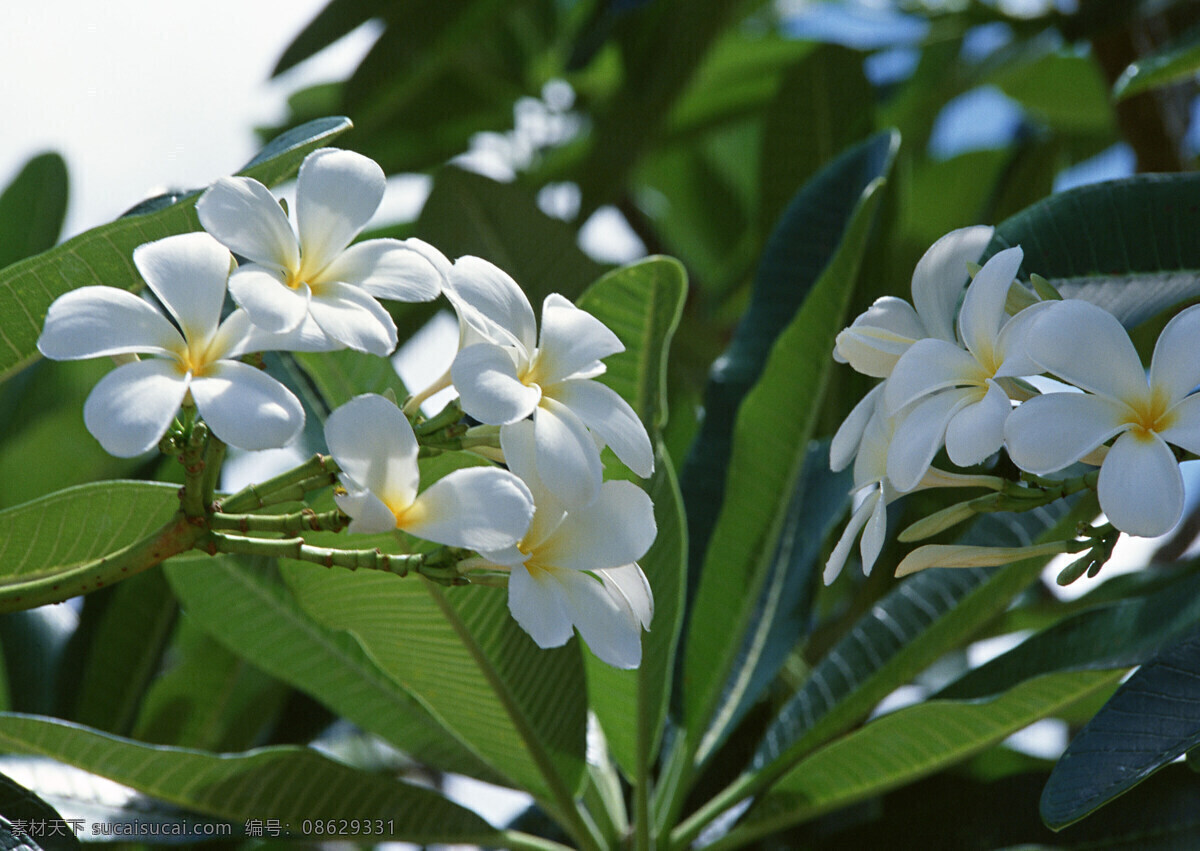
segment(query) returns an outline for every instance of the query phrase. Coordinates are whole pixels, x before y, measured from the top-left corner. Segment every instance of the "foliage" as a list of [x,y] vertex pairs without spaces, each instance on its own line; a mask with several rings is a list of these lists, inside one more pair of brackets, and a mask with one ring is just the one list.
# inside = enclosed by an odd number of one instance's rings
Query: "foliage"
[[[1183,556],[1197,525],[1194,515],[1140,574],[1089,579],[1085,596],[1068,602],[1041,579],[1047,558],[894,578],[908,547],[893,532],[949,507],[943,491],[918,492],[890,505],[890,537],[866,577],[855,558],[828,588],[819,579],[849,505],[849,475],[829,471],[829,438],[871,385],[831,358],[837,332],[881,295],[907,296],[915,262],[943,232],[979,223],[997,226],[985,259],[1020,244],[1023,271],[1116,314],[1145,358],[1162,324],[1200,296],[1200,188],[1168,94],[1194,94],[1200,10],[1187,2],[1099,4],[1016,19],[992,3],[912,5],[900,48],[853,47],[812,36],[840,4],[799,14],[760,0],[330,1],[277,61],[282,74],[369,20],[383,29],[351,76],[294,93],[285,123],[262,131],[264,150],[238,173],[272,186],[293,176],[307,154],[335,142],[375,159],[387,174],[429,173],[433,188],[419,215],[365,236],[424,239],[452,259],[474,254],[510,273],[535,307],[559,292],[608,325],[624,347],[598,379],[634,410],[650,436],[655,471],[643,480],[607,451],[606,477],[634,480],[652,498],[657,538],[640,561],[656,607],[637,671],[609,667],[579,639],[545,650],[525,633],[488,579],[466,586],[434,549],[400,533],[354,538],[332,528],[304,536],[310,551],[221,552],[194,520],[212,507],[180,505],[200,474],[170,458],[111,459],[83,428],[80,409],[102,366],[41,361],[35,344],[54,298],[91,284],[141,292],[135,246],[201,228],[196,191],[141,202],[124,217],[58,243],[68,187],[57,155],[34,156],[0,195],[0,612],[0,745],[6,753],[55,760],[126,785],[195,825],[231,824],[238,844],[256,821],[290,825],[290,839],[327,837],[520,848],[897,847],[898,811],[928,814],[911,847],[1076,846],[1097,837],[1138,835],[1131,811],[1169,842],[1195,842],[1188,773],[1170,763],[1200,743],[1195,703],[1197,563]],[[270,354],[265,365],[305,406],[304,452],[326,452],[320,428],[332,411],[361,393],[407,393],[385,359],[347,351]],[[1061,539],[1098,514],[1087,494],[1031,510],[991,513],[934,541],[1017,548]],[[981,89],[1007,97],[1021,115],[1012,131],[973,149],[945,150],[947,104]],[[254,504],[258,491],[214,494],[256,517],[337,516],[333,469],[322,455],[273,507]],[[71,818],[51,789],[1,775],[4,847],[65,847],[20,831],[22,820]],[[446,792],[465,777],[525,792],[530,810],[501,828]],[[1123,142],[1147,173],[1055,192],[1058,175]],[[1086,725],[1057,765],[1022,754],[1010,735],[1044,718]],[[510,181],[484,177],[457,159],[481,132],[508,135]],[[432,425],[421,436],[420,486],[482,461],[431,443]],[[604,216],[617,217],[640,244],[615,266],[591,238]],[[403,343],[447,303],[387,304]],[[1016,646],[983,665],[967,666],[973,642],[990,637]],[[1118,52],[1151,28],[1174,36],[1142,56]],[[1005,458],[979,471],[1015,479]],[[353,547],[355,560],[313,557]],[[1040,813],[1028,785],[1045,786]]]

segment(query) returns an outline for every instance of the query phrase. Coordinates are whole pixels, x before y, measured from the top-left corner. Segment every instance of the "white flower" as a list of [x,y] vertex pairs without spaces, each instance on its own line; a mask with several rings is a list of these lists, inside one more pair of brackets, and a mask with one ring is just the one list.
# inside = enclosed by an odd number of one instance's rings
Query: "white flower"
[[512,473],[492,467],[474,467],[453,471],[419,493],[418,443],[410,422],[392,402],[376,394],[363,394],[332,411],[325,424],[325,438],[331,454],[341,469],[341,480],[348,493],[334,496],[338,507],[352,519],[348,530],[353,533],[379,533],[399,529],[432,542],[478,550],[494,550],[510,547],[524,535],[534,514],[533,500],[527,487]]
[[557,293],[547,296],[543,305],[540,340],[533,311],[523,292],[511,278],[489,262],[473,257],[462,257],[451,268],[447,293],[465,326],[485,340],[462,348],[452,366],[452,376],[464,411],[481,422],[507,427],[528,417],[533,417],[538,471],[542,481],[569,507],[579,507],[593,501],[600,489],[602,473],[598,444],[607,444],[634,473],[645,478],[653,472],[653,451],[646,431],[633,409],[613,390],[591,379],[605,371],[600,359],[625,349],[618,339],[604,324]]
[[510,468],[524,479],[535,499],[536,511],[530,529],[514,548],[480,553],[485,563],[509,571],[509,609],[521,627],[543,648],[565,645],[576,627],[592,652],[603,661],[618,668],[636,668],[641,662],[641,630],[649,628],[653,613],[653,597],[648,581],[636,562],[648,550],[656,535],[652,501],[631,481],[606,481],[595,500],[584,508],[568,510],[538,476],[533,424],[526,420],[503,432],[502,443]]
[[993,231],[992,227],[976,226],[953,231],[939,239],[922,257],[915,268],[912,279],[913,306],[901,299],[889,296],[881,298],[837,336],[834,357],[840,362],[848,362],[857,372],[886,379],[900,357],[914,342],[930,337],[954,343],[954,317],[959,297],[968,279],[968,265],[979,260],[991,239]]
[[1116,438],[1101,465],[1098,487],[1099,504],[1113,526],[1132,535],[1155,536],[1171,530],[1183,511],[1183,481],[1170,443],[1191,452],[1200,452],[1200,395],[1189,395],[1200,382],[1200,360],[1195,351],[1200,335],[1200,306],[1191,307],[1175,316],[1164,328],[1154,348],[1148,379],[1132,342],[1116,318],[1099,307],[1076,299],[1053,303],[1033,325],[1026,341],[1030,356],[1051,374],[1088,392],[1046,394],[1023,403],[1010,417],[1004,432],[1009,455],[1019,468],[1038,475],[1053,472],[1076,462],[1112,438]]
[[133,457],[153,448],[164,435],[182,404],[190,398],[214,434],[228,444],[245,449],[279,448],[293,438],[304,425],[304,413],[299,401],[283,385],[259,370],[235,359],[246,353],[274,349],[320,348],[303,326],[291,335],[267,335],[252,326],[245,311],[236,310],[220,323],[227,279],[233,260],[229,252],[206,233],[177,235],[139,246],[132,255],[136,266],[172,319],[130,292],[106,286],[88,286],[64,294],[51,305],[37,346],[45,356],[59,361],[141,353],[157,357],[123,364],[104,377],[91,392],[83,409],[86,426],[108,452],[119,457]]
[[[861,531],[860,551],[863,573],[869,575],[886,539],[888,505],[907,492],[897,489],[888,477],[887,462],[896,427],[896,418],[887,416],[881,402],[886,382],[872,389],[851,412],[835,434],[830,447],[830,466],[835,473],[853,462],[854,485],[851,492],[855,505],[850,519],[826,563],[823,575],[824,582],[828,585],[839,575]],[[982,487],[994,489],[998,480],[992,477],[956,474],[928,467],[911,491],[937,487]]]
[[887,474],[899,490],[914,489],[943,443],[952,462],[962,467],[980,463],[1003,446],[1003,425],[1013,407],[1007,393],[995,379],[1035,374],[1042,370],[1025,354],[1024,339],[1028,328],[1046,304],[1033,305],[1009,319],[1004,309],[1007,296],[1023,257],[1020,247],[1000,251],[985,264],[968,288],[958,320],[959,336],[965,348],[944,339],[932,338],[916,341],[897,361],[884,390],[884,404],[889,414],[900,417],[889,452]]
[[429,247],[415,240],[373,239],[348,247],[378,208],[386,187],[386,178],[377,163],[356,153],[335,149],[320,149],[308,155],[300,167],[296,192],[296,232],[269,188],[248,177],[220,178],[197,202],[197,212],[204,228],[234,252],[250,261],[235,270],[229,281],[230,294],[258,326],[270,331],[289,332],[310,316],[331,339],[356,350],[385,355],[394,350],[398,335],[393,320],[375,298],[423,302],[437,297],[442,277],[425,250]]

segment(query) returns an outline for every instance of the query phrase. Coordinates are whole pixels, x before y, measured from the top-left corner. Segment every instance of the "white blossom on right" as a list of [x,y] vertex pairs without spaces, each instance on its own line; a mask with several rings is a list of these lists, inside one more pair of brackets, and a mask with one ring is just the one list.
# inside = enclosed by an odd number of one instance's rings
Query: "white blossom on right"
[[1004,435],[1010,459],[1021,469],[1039,475],[1062,470],[1115,438],[1101,465],[1098,486],[1099,505],[1115,528],[1132,535],[1155,536],[1168,532],[1182,516],[1184,501],[1183,481],[1172,445],[1200,454],[1200,395],[1191,392],[1200,384],[1200,361],[1195,346],[1200,337],[1200,305],[1181,311],[1165,326],[1155,345],[1148,377],[1129,336],[1114,315],[1088,302],[1068,300],[1051,304],[1031,326],[1026,343],[1030,357],[1053,376],[1085,391],[1048,393],[1023,402],[1008,418]]

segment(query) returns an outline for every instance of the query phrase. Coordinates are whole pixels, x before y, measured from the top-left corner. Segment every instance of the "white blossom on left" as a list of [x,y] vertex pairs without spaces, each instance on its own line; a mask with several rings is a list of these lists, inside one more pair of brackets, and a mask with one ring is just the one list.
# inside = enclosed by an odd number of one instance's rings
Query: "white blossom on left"
[[138,247],[133,255],[135,265],[171,318],[130,292],[107,286],[87,286],[64,294],[51,305],[37,346],[44,356],[60,361],[146,353],[155,357],[124,363],[98,382],[84,405],[85,425],[109,453],[121,457],[133,457],[154,448],[168,429],[182,404],[193,403],[216,437],[233,446],[249,450],[280,447],[292,439],[304,425],[304,411],[295,396],[275,379],[236,358],[251,352],[276,349],[317,348],[301,326],[291,335],[267,335],[252,326],[245,312],[237,309],[221,323],[220,315],[233,258],[215,239],[201,232],[164,238]]

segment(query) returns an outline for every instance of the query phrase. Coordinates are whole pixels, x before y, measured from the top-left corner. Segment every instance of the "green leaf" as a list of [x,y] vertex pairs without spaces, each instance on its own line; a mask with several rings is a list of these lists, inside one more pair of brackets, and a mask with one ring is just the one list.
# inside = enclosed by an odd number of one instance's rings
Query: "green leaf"
[[[132,262],[132,250],[141,244],[173,234],[200,229],[193,207],[198,196],[194,193],[174,204],[139,215],[130,215],[85,232],[56,247],[0,270],[0,381],[37,357],[36,343],[48,307],[59,295],[85,285],[106,285],[137,291],[143,284]],[[351,127],[348,118],[327,118],[308,123],[274,140],[239,173],[272,185],[295,173],[304,156]]]
[[178,622],[168,654],[169,666],[158,675],[142,702],[132,735],[143,742],[208,750],[232,751],[245,749],[263,740],[287,696],[287,690],[281,683],[226,649],[185,616]]
[[1079,133],[1111,133],[1114,127],[1114,114],[1099,64],[1093,56],[1054,52],[1038,56],[1030,61],[1004,63],[996,73],[986,78],[985,82],[995,84],[1006,94],[1022,105],[1032,116],[1059,131]]
[[863,54],[835,45],[825,43],[788,69],[782,78],[779,89],[766,114],[759,168],[760,221],[765,231],[780,217],[797,188],[850,145],[868,135],[874,126],[874,92],[862,69]]
[[[999,568],[929,570],[907,579],[871,608],[814,668],[805,684],[785,705],[769,727],[753,759],[752,770],[774,774],[825,741],[861,720],[877,703],[952,648],[960,646],[991,617],[999,613],[1040,573],[1046,559],[1036,559]],[[980,519],[964,541],[980,545],[1011,545],[1037,539],[1053,540],[1055,530],[1072,527],[1078,518],[1060,503],[1046,508],[1047,515],[992,515]]]
[[665,423],[667,408],[667,353],[680,319],[687,290],[686,271],[676,259],[664,257],[650,257],[608,273],[595,282],[577,301],[578,306],[594,315],[612,330],[625,346],[625,351],[606,358],[607,370],[599,379],[618,393],[632,406],[648,429],[654,432]]
[[910,782],[973,755],[1038,720],[1052,715],[1087,697],[1104,691],[1120,680],[1124,670],[1057,673],[1028,681],[987,702],[929,701],[882,716],[800,762],[758,801],[743,824],[726,838],[731,842],[764,835]]
[[567,223],[548,217],[537,208],[534,196],[528,189],[511,183],[500,183],[479,175],[448,167],[437,173],[432,191],[417,223],[417,236],[437,246],[448,256],[476,255],[490,261],[512,276],[525,291],[532,304],[539,305],[545,295],[555,291],[573,299],[601,274],[603,268],[587,257],[577,246],[575,232]]
[[398,402],[403,403],[408,393],[389,359],[366,353],[347,349],[339,351],[318,353],[295,353],[291,355],[309,377],[330,411],[357,395],[370,392],[382,394],[389,390],[393,391]]
[[[758,348],[771,342],[751,342],[754,321],[764,322],[761,311],[770,310],[765,298],[759,303],[760,315],[744,319],[737,339],[765,360],[761,376],[740,406],[734,426],[726,496],[706,554],[690,622],[699,626],[688,632],[684,665],[684,701],[686,724],[701,758],[711,750],[719,733],[709,732],[735,661],[774,556],[787,510],[787,498],[794,491],[817,419],[818,401],[828,378],[834,336],[841,329],[857,271],[897,138],[885,133],[830,168],[830,173],[861,187],[847,219],[836,219],[836,227],[846,226],[827,265],[780,268],[787,250],[767,248],[762,275],[765,280],[787,280],[803,289],[807,276],[820,269],[819,277],[795,317],[781,333],[770,355]],[[813,200],[802,192],[773,239],[788,239],[790,226],[816,211],[807,207]],[[858,180],[867,169],[864,154],[872,150],[879,158],[864,188]],[[778,309],[783,316],[771,316],[767,327],[786,321],[786,309]],[[730,359],[722,367],[731,371],[746,366]],[[751,372],[759,360],[751,356]],[[849,180],[842,170],[856,172]],[[790,251],[804,251],[805,244]]]
[[[104,596],[93,593],[85,600],[84,624],[94,619],[93,627],[74,636],[73,644],[86,643],[78,677],[77,691],[73,696],[69,718],[85,725],[121,735],[128,735],[137,717],[138,708],[151,683],[160,672],[159,666],[174,629],[178,613],[178,605],[161,571],[155,570],[128,579],[107,590]],[[99,616],[91,616],[87,609],[100,607]]]
[[217,754],[147,745],[59,721],[32,716],[0,714],[0,746],[7,752],[48,756],[101,775],[168,802],[233,821],[279,819],[294,837],[301,837],[303,821],[317,818],[358,820],[359,829],[347,833],[370,840],[362,824],[382,819],[387,837],[421,843],[434,842],[501,844],[499,834],[478,816],[430,790],[344,766],[308,749],[288,747],[263,749],[242,754]]
[[365,0],[330,0],[291,42],[277,61],[271,73],[271,77],[276,77],[324,49],[372,18],[379,12],[378,4]]
[[498,777],[435,719],[426,708],[382,672],[350,635],[323,627],[299,607],[278,581],[238,559],[226,557],[214,559],[175,559],[165,565],[166,575],[191,619],[224,647],[280,679],[318,699],[332,711],[388,741],[418,761],[445,770],[495,781]]
[[[63,818],[54,808],[31,791],[4,774],[0,774],[0,837],[0,847],[8,851],[19,848],[43,849],[43,851],[72,851],[79,848],[80,844],[74,831],[68,827],[64,832],[57,829],[57,825],[65,825]],[[44,826],[40,831],[33,823],[39,821]],[[21,825],[23,829],[17,830],[16,825]]]
[[0,268],[53,247],[58,239],[66,213],[68,186],[67,167],[61,156],[56,153],[45,153],[30,159],[0,195]]
[[1194,27],[1179,37],[1133,62],[1122,73],[1114,85],[1112,91],[1114,99],[1121,100],[1152,89],[1195,76],[1200,70],[1200,27]]
[[581,784],[584,764],[585,683],[578,645],[543,651],[518,627],[508,611],[503,591],[471,586],[444,590],[423,579],[333,571],[312,564],[287,562],[282,565],[284,576],[302,607],[328,628],[349,630],[380,669],[423,704],[443,725],[509,783],[561,808]]
[[977,698],[997,693],[1034,676],[1054,671],[1127,667],[1141,664],[1192,627],[1200,618],[1200,573],[1179,578],[1154,594],[1090,608],[1064,619],[1029,638],[1011,650],[970,671],[940,691],[937,697],[951,699]]
[[166,524],[179,510],[177,485],[117,480],[73,487],[0,512],[0,607],[21,608],[44,601],[34,595],[47,594],[60,600],[95,589],[97,585],[90,569],[99,565],[103,559],[141,540]]
[[1041,802],[1042,817],[1051,828],[1058,829],[1070,825],[1139,783],[1200,743],[1200,633],[1193,631],[1186,637],[1169,647],[1133,674],[1071,742],[1046,783]]
[[1200,206],[1194,202],[1200,190],[1200,174],[1149,174],[1076,188],[1050,197],[999,224],[988,253],[1019,244],[1024,251],[1023,276],[1036,272],[1049,280],[1065,296],[1086,299],[1114,313],[1129,328],[1178,303],[1200,295],[1200,241],[1193,236],[1200,231]]

